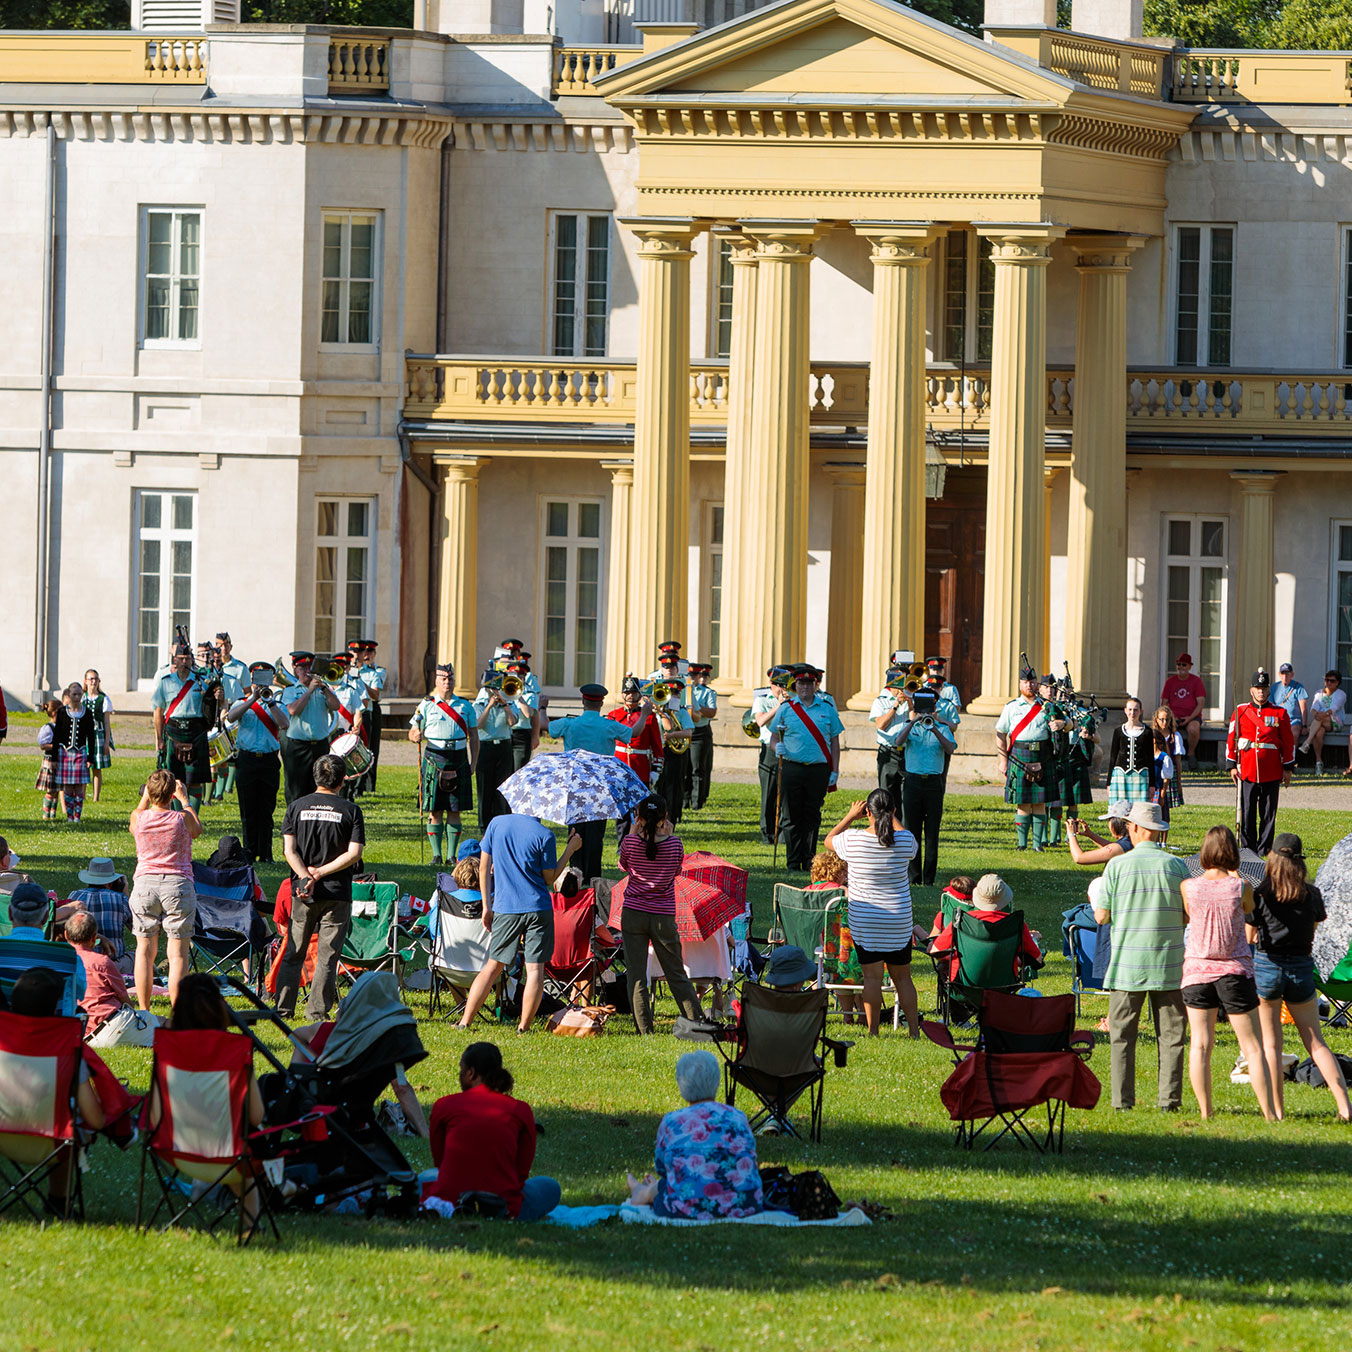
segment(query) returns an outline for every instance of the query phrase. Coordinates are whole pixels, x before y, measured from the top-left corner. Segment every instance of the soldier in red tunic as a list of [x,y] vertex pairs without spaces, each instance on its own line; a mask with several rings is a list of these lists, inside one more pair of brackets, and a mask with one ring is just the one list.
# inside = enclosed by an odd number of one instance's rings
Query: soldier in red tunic
[[[662,766],[664,744],[662,731],[651,701],[643,696],[641,683],[635,675],[627,674],[621,685],[621,706],[604,716],[634,730],[629,744],[616,743],[615,753],[646,785],[655,783]],[[617,822],[617,839],[623,839],[630,829],[631,819],[622,819]]]
[[1240,787],[1241,802],[1240,829],[1241,844],[1263,856],[1269,854],[1273,843],[1280,787],[1290,783],[1294,758],[1294,740],[1289,720],[1285,710],[1268,702],[1270,675],[1260,667],[1252,676],[1249,702],[1236,708],[1229,725],[1226,748],[1231,777]]

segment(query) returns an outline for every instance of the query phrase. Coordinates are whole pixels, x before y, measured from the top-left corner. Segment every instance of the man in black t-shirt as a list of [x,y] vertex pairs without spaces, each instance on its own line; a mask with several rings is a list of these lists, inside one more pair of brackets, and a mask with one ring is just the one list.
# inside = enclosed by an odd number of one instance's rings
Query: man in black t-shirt
[[289,803],[282,827],[286,860],[292,871],[292,906],[286,946],[278,974],[277,1010],[288,1018],[293,1017],[302,965],[313,933],[318,930],[317,960],[305,1012],[311,1020],[322,1020],[336,1001],[336,968],[351,916],[353,874],[366,839],[361,807],[339,795],[347,768],[339,757],[328,755],[319,758],[312,768],[317,791]]

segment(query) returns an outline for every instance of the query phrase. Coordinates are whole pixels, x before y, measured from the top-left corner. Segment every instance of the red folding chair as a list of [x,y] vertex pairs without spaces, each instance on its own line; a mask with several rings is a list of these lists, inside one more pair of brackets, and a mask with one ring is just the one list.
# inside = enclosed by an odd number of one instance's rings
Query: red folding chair
[[[19,1202],[34,1217],[84,1218],[82,1185],[83,1153],[76,1101],[79,1087],[83,1026],[79,1018],[33,1017],[0,1011],[0,1181],[8,1185],[0,1200],[0,1214]],[[48,1188],[61,1170],[71,1174],[61,1205],[52,1202]]]
[[545,993],[567,1003],[594,1003],[595,983],[614,959],[614,950],[603,950],[596,939],[597,911],[595,890],[583,888],[570,898],[556,892],[552,896],[554,923],[554,949],[545,971]]
[[[265,1219],[279,1243],[281,1239],[273,1216],[259,1147],[270,1140],[280,1128],[251,1132],[248,1123],[249,1086],[254,1044],[245,1036],[213,1030],[174,1031],[160,1027],[154,1037],[151,1085],[142,1125],[146,1130],[137,1203],[137,1229],[147,1232],[166,1208],[171,1213],[161,1229],[166,1230],[193,1216],[210,1234],[230,1215],[236,1216],[237,1243],[245,1244]],[[240,1198],[249,1182],[259,1198],[259,1219],[246,1235],[246,1214]],[[160,1189],[160,1198],[143,1223],[147,1164],[151,1168]]]
[[[974,1047],[957,1044],[946,1025],[922,1020],[922,1028],[930,1040],[954,1054],[955,1069],[939,1092],[956,1128],[955,1144],[971,1150],[982,1137],[987,1151],[1008,1134],[1021,1146],[1041,1153],[1062,1151],[1066,1107],[1093,1109],[1102,1087],[1086,1063],[1095,1041],[1092,1033],[1075,1031],[1075,995],[1031,998],[988,990],[982,996],[978,1015],[979,1037]],[[1045,1105],[1047,1128],[1029,1126],[1028,1114]]]

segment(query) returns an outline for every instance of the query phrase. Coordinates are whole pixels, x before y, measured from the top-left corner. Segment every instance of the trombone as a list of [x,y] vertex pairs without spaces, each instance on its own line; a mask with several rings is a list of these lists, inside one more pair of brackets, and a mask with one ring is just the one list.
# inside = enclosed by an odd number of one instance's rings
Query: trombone
[[500,693],[505,699],[512,699],[519,695],[523,687],[523,682],[518,675],[490,671],[485,673],[482,683],[483,688],[492,693]]

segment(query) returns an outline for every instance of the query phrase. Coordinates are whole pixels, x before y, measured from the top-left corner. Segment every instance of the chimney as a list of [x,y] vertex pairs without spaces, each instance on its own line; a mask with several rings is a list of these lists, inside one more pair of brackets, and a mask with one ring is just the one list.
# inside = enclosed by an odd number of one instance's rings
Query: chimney
[[131,26],[133,30],[156,32],[203,32],[209,24],[240,23],[241,13],[240,0],[131,0]]
[[1057,0],[985,0],[983,26],[988,29],[1056,28]]
[[1140,40],[1143,35],[1143,0],[1072,0],[1072,30],[1085,34],[1125,41]]

